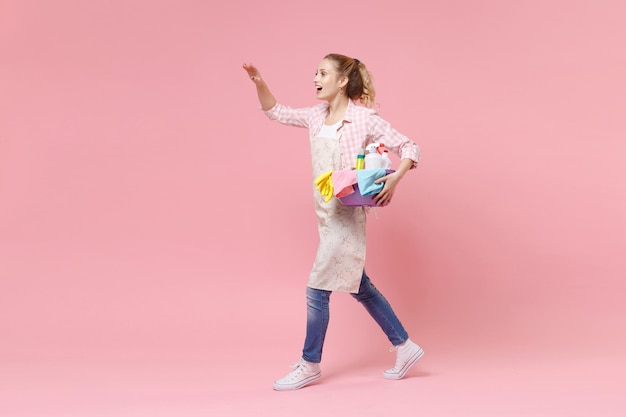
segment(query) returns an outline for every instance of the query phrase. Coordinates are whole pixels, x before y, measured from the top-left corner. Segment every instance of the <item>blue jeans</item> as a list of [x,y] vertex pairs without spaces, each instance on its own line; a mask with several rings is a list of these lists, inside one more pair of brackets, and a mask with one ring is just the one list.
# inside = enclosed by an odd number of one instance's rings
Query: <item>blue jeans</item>
[[[331,291],[315,289],[307,286],[306,290],[307,300],[307,319],[306,336],[303,351],[303,359],[309,362],[321,363],[322,351],[329,320],[329,306]],[[364,270],[358,293],[351,295],[366,308],[368,312],[381,328],[394,347],[408,340],[408,335],[389,303],[371,282]]]

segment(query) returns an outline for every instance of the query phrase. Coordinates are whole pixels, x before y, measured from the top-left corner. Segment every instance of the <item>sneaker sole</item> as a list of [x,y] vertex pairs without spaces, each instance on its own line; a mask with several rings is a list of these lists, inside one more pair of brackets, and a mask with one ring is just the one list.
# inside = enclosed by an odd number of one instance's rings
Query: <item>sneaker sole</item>
[[424,354],[424,350],[420,348],[406,363],[403,367],[398,374],[388,374],[384,371],[384,378],[394,380],[398,380],[403,378],[408,371]]
[[283,391],[296,390],[304,387],[317,380],[321,377],[321,372],[318,373],[307,378],[301,381],[296,384],[281,385],[274,383],[273,389],[277,391]]

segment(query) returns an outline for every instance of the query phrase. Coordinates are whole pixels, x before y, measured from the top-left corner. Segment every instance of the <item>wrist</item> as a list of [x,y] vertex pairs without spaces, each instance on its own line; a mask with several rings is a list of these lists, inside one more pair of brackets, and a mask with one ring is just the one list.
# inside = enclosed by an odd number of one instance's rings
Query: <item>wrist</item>
[[413,161],[407,158],[408,159],[402,159],[398,168],[395,173],[396,173],[399,178],[402,178],[410,169],[413,163]]

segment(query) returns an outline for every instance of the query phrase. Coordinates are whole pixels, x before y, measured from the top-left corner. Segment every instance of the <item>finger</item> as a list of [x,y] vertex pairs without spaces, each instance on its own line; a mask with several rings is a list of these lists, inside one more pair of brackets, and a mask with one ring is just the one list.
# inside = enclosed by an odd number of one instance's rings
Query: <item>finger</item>
[[379,206],[384,206],[388,204],[391,200],[392,195],[388,193],[384,193],[382,192],[376,197],[380,197],[377,199],[375,199],[376,205]]

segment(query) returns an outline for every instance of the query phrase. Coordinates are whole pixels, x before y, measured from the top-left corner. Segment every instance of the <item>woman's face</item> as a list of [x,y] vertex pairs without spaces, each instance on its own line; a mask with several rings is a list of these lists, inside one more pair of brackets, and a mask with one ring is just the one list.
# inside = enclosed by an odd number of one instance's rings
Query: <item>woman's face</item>
[[345,77],[340,77],[333,62],[327,59],[325,59],[320,62],[315,75],[314,82],[317,92],[317,99],[331,101],[339,92],[340,88],[345,85]]

